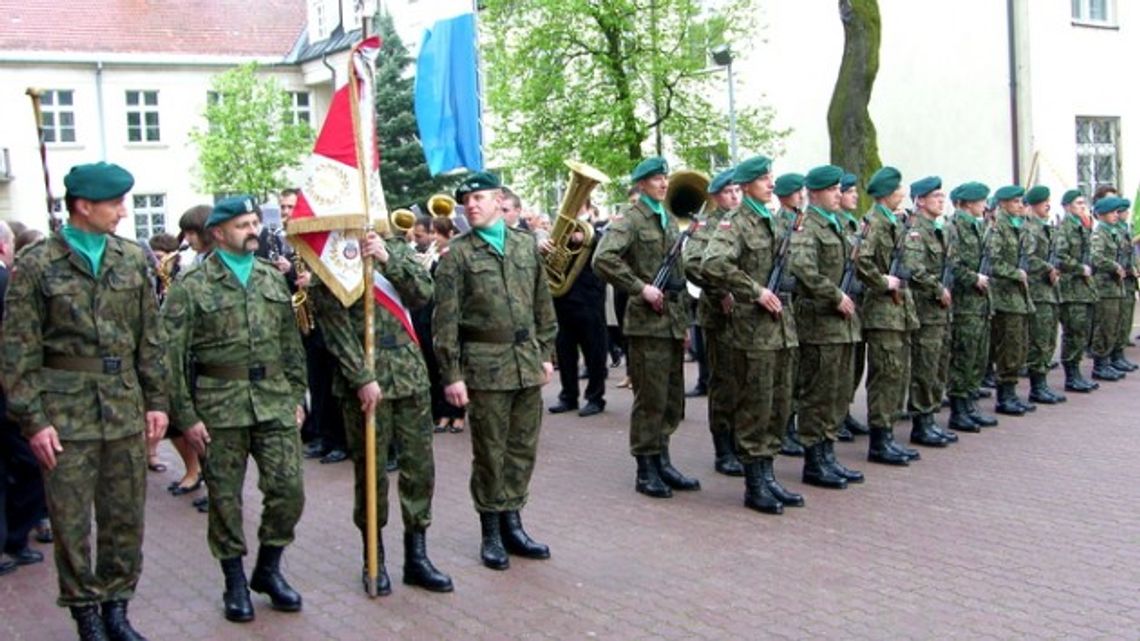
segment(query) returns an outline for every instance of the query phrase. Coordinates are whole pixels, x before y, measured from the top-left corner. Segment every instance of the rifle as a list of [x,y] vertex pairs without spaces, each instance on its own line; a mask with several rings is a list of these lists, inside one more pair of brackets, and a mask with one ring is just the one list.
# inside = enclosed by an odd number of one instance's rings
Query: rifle
[[[1017,269],[1028,276],[1029,268],[1029,256],[1025,241],[1028,236],[1028,232],[1023,233],[1019,230],[1018,234],[1017,255]],[[1028,280],[1021,284],[1025,290],[1028,291]]]
[[[1059,271],[1061,263],[1059,255],[1059,249],[1056,237],[1058,231],[1054,228],[1052,233],[1048,233],[1049,227],[1046,227],[1046,234],[1049,241],[1049,249],[1046,261],[1052,270]],[[1044,277],[1045,282],[1052,284],[1050,280],[1050,275],[1048,272]]]
[[865,221],[860,233],[855,236],[851,253],[845,263],[839,286],[840,290],[845,294],[849,296],[856,295],[855,287],[858,282],[855,277],[856,271],[856,262],[858,258],[861,244],[865,235],[866,226],[870,223]]
[[773,265],[767,280],[767,288],[774,293],[779,293],[790,256],[790,246],[793,233],[802,227],[803,211],[797,211],[795,220],[789,225],[780,239]]
[[950,255],[950,244],[947,242],[943,257],[940,283],[943,289],[947,291],[952,291],[953,281],[953,262]]
[[891,292],[892,301],[897,305],[902,303],[902,291],[905,287],[906,281],[909,276],[903,273],[904,271],[902,263],[903,253],[903,247],[906,238],[909,233],[911,224],[910,222],[912,218],[908,216],[907,221],[903,226],[902,231],[896,239],[891,255],[888,272],[889,275],[900,279],[900,283],[899,288]]
[[1081,236],[1082,240],[1080,260],[1082,267],[1088,267],[1090,274],[1084,277],[1087,283],[1091,283],[1093,279],[1092,275],[1091,256],[1091,244],[1087,230],[1083,230]]
[[691,223],[677,238],[663,259],[652,282],[652,286],[664,292],[667,285],[672,279],[672,274],[682,250],[685,242],[693,234],[703,221],[703,213],[706,205],[702,205],[699,211],[695,214]]
[[992,253],[991,242],[994,229],[992,225],[987,228],[982,240],[981,253],[978,269],[978,273],[987,277],[991,276],[992,272]]

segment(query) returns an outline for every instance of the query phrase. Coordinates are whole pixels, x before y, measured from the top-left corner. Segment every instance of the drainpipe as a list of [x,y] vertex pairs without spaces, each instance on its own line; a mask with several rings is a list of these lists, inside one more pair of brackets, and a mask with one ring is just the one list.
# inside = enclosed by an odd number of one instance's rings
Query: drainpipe
[[1020,126],[1018,114],[1019,109],[1018,98],[1017,65],[1015,18],[1015,0],[1007,0],[1008,44],[1009,70],[1009,86],[1012,162],[1012,173],[1013,179],[1012,184],[1020,184]]
[[322,54],[322,64],[329,70],[331,87],[330,95],[335,93],[338,87],[337,84],[337,75],[336,70],[328,61],[328,54]]
[[106,128],[103,89],[103,65],[102,61],[96,62],[95,79],[95,85],[97,106],[99,141],[99,156],[101,160],[106,161]]

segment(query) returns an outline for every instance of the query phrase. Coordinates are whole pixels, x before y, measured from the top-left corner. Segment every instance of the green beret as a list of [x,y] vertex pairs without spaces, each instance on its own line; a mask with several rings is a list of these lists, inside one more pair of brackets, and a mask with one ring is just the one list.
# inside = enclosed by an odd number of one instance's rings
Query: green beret
[[733,182],[733,175],[735,170],[730,168],[716,175],[716,176],[710,183],[707,190],[709,194],[717,194],[727,186]]
[[774,186],[774,193],[779,197],[785,197],[795,193],[804,187],[805,183],[805,177],[797,173],[789,173],[779,176],[776,180]]
[[1083,196],[1083,194],[1080,190],[1076,189],[1070,189],[1065,192],[1062,197],[1061,202],[1063,206],[1069,205],[1078,198]]
[[1113,196],[1106,196],[1095,203],[1093,208],[1095,215],[1102,215],[1118,211],[1120,198]]
[[857,177],[852,173],[844,173],[840,181],[840,186],[841,192],[845,192],[856,186],[857,182]]
[[736,167],[733,176],[733,182],[739,184],[743,184],[751,182],[769,173],[771,169],[771,159],[762,155],[758,155],[742,162]]
[[951,199],[966,202],[972,202],[986,200],[991,190],[985,184],[978,182],[968,182],[960,185],[955,189],[956,195],[952,192]]
[[634,169],[630,176],[631,182],[635,183],[641,180],[657,175],[667,175],[669,172],[667,163],[663,157],[651,157],[640,162]]
[[1025,189],[1018,185],[1008,185],[1002,187],[995,191],[994,197],[998,202],[1008,200],[1022,198],[1025,194]]
[[209,228],[238,216],[251,213],[257,213],[258,209],[253,196],[243,195],[223,199],[217,202],[206,222],[205,227]]
[[1025,202],[1030,205],[1035,205],[1046,201],[1050,198],[1051,192],[1049,188],[1043,185],[1036,185],[1028,190],[1025,195]]
[[810,191],[816,191],[827,189],[840,183],[844,173],[843,169],[834,165],[825,165],[811,169],[808,173],[804,180],[804,184]]
[[923,197],[942,187],[942,182],[940,178],[936,176],[928,176],[914,182],[910,185],[911,195],[912,199]]
[[882,198],[893,194],[898,188],[901,182],[901,173],[895,167],[885,166],[875,172],[868,183],[867,188],[867,193],[874,198]]
[[490,172],[483,171],[474,173],[465,178],[457,187],[455,191],[455,200],[461,204],[465,196],[474,192],[501,188],[502,184],[498,176]]
[[64,178],[64,183],[67,196],[84,199],[96,202],[118,198],[128,192],[134,186],[134,178],[128,171],[117,165],[103,162],[73,166]]
[[1131,208],[1131,200],[1124,198],[1118,198],[1119,201],[1117,209],[1119,211],[1123,211],[1127,210]]
[[960,185],[950,191],[949,196],[951,202],[956,202],[961,200],[960,191],[962,186]]

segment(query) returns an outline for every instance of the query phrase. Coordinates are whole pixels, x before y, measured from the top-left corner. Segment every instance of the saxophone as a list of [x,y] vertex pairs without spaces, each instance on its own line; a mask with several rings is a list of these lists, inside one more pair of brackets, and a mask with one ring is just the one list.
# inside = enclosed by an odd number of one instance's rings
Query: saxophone
[[[550,235],[551,250],[545,255],[544,266],[552,297],[560,297],[568,292],[588,260],[594,233],[593,225],[577,219],[578,212],[596,186],[600,184],[609,182],[609,178],[602,172],[586,164],[568,160],[564,162],[572,173]],[[574,232],[582,232],[583,241],[572,248],[571,240]]]
[[155,272],[160,284],[162,294],[164,295],[169,289],[173,280],[175,270],[178,266],[181,252],[188,248],[190,244],[184,243],[176,251],[169,253],[162,258],[157,264],[155,268]]
[[[298,287],[297,291],[292,295],[291,302],[298,328],[303,336],[308,336],[315,328],[315,317],[311,302],[304,288]],[[307,273],[307,268],[299,253],[294,252],[292,260],[297,276]]]

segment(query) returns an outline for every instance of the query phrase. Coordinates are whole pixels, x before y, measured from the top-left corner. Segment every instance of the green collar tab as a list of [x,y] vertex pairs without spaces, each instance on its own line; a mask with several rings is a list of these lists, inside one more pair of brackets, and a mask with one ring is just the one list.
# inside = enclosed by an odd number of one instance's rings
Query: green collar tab
[[875,210],[879,212],[883,215],[890,221],[892,225],[897,225],[898,223],[897,219],[893,212],[886,207],[880,203],[876,203]]
[[72,249],[86,260],[91,269],[93,275],[98,276],[107,243],[107,234],[88,232],[69,225],[64,225],[61,229],[61,233]]
[[243,287],[247,286],[254,265],[255,257],[253,253],[234,254],[219,247],[216,251],[220,261],[229,269],[238,280]]
[[836,214],[827,211],[815,205],[809,205],[809,209],[815,212],[828,221],[837,233],[842,233],[842,229],[837,217]]
[[501,256],[505,256],[506,230],[506,221],[501,218],[487,228],[474,228],[475,234],[486,242]]
[[765,205],[746,195],[743,200],[746,205],[755,213],[765,219],[771,219],[772,215]]
[[664,207],[660,202],[645,194],[640,195],[640,201],[650,208],[653,212],[659,216],[662,229],[666,229],[668,224],[668,215]]

